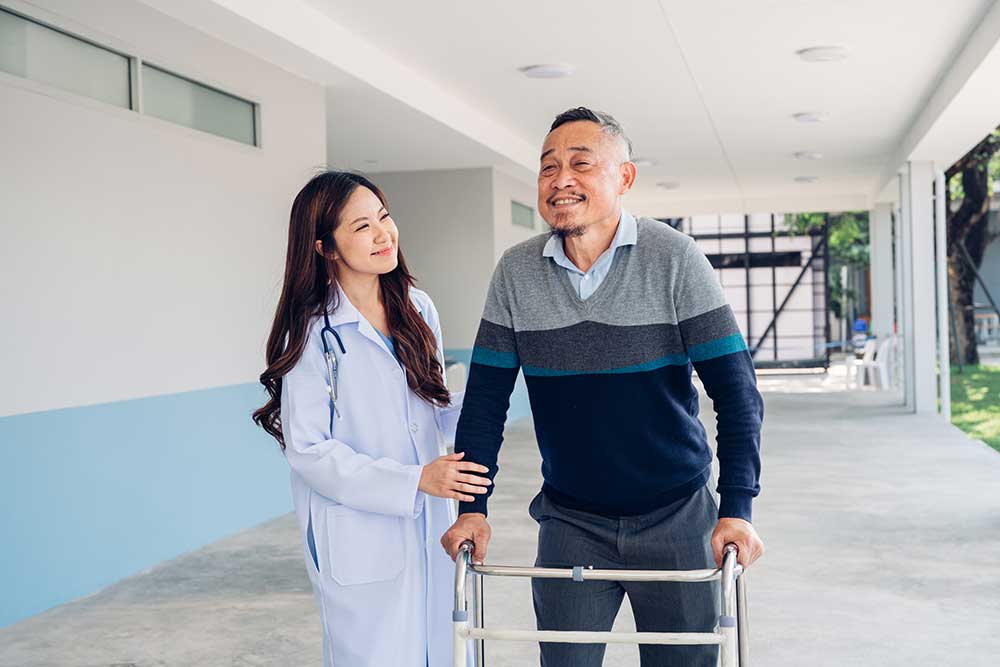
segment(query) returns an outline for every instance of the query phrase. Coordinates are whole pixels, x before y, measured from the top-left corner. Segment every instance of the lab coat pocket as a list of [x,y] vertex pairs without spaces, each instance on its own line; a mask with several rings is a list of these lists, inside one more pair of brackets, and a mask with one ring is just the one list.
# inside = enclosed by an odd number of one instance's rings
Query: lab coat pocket
[[404,555],[403,526],[400,517],[358,510],[342,505],[327,508],[328,556],[328,571],[334,580],[341,585],[354,585],[386,581],[396,578],[403,569]]

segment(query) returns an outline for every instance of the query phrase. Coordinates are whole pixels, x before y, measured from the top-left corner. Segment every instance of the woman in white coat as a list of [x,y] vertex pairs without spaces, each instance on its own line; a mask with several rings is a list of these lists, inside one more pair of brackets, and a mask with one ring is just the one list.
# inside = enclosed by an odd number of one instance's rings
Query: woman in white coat
[[282,447],[291,470],[292,493],[308,572],[317,597],[324,633],[324,665],[339,667],[433,667],[452,664],[451,620],[454,565],[437,541],[455,519],[452,499],[467,499],[484,492],[490,480],[473,474],[487,469],[443,453],[443,441],[453,439],[462,397],[448,392],[444,384],[442,343],[437,311],[427,294],[416,289],[398,247],[397,230],[382,192],[362,175],[329,171],[313,178],[296,197],[292,208],[283,288],[267,347],[267,369],[260,378],[271,398],[253,417]]

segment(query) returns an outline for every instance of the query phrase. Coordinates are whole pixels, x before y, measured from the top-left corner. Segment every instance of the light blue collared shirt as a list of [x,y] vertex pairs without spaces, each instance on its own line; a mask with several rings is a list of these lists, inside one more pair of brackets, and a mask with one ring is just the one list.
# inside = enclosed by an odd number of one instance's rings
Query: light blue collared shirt
[[543,247],[543,256],[552,258],[555,263],[567,270],[567,275],[582,301],[586,300],[597,290],[610,271],[617,248],[637,244],[637,223],[634,217],[626,211],[622,210],[617,230],[609,248],[598,258],[587,272],[581,271],[565,254],[564,246],[561,238],[554,233]]

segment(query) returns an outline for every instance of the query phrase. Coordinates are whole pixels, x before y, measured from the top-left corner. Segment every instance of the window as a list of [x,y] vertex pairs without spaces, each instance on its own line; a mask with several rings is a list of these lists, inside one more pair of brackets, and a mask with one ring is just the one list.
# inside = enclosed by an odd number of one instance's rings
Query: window
[[120,53],[0,7],[0,71],[123,108],[253,146],[258,146],[258,110],[256,104],[144,62],[138,56]]
[[256,145],[255,126],[255,108],[254,104],[144,63],[142,67],[143,113],[165,120],[251,145]]
[[126,109],[131,108],[130,73],[130,58],[6,11],[0,8],[0,70]]
[[511,201],[511,217],[513,225],[533,229],[535,228],[534,215],[534,209],[515,201]]

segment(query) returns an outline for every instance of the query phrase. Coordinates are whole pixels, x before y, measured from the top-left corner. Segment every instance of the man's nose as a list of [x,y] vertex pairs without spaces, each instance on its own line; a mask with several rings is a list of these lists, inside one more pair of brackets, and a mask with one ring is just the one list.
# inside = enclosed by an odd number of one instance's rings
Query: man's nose
[[574,186],[576,183],[574,176],[569,170],[564,169],[560,169],[554,177],[552,181],[552,188],[558,190]]

